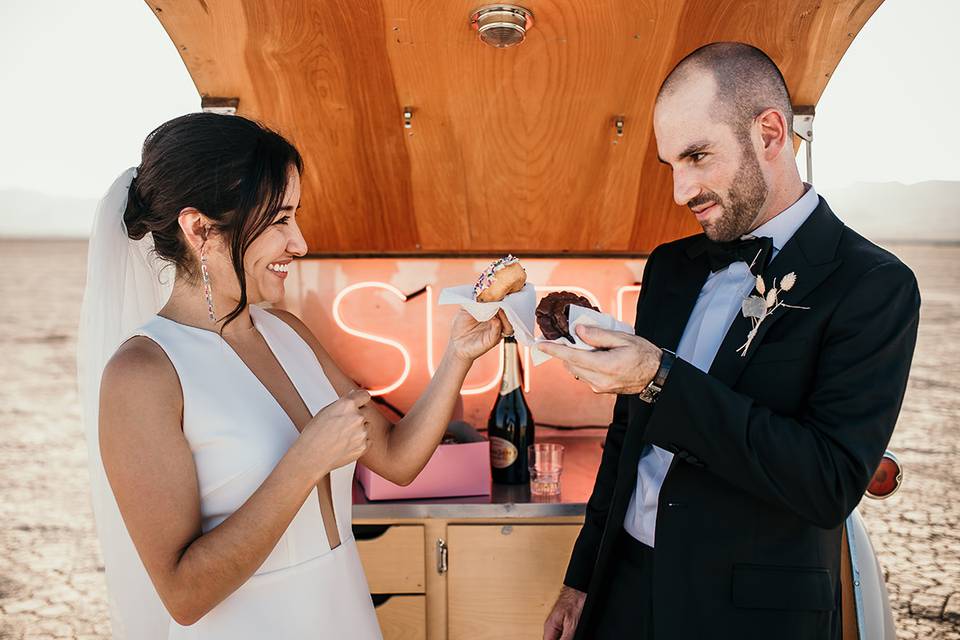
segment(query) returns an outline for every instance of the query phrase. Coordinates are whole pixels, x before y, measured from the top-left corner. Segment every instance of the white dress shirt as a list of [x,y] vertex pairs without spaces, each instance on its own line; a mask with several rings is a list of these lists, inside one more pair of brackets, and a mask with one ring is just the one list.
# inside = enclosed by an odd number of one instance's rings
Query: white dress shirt
[[[741,307],[742,302],[755,286],[756,280],[746,262],[737,262],[708,276],[686,325],[677,349],[677,356],[704,372],[708,371],[725,336]],[[654,445],[644,446],[638,464],[637,484],[628,506],[623,525],[631,536],[650,547],[654,547],[659,494],[673,458],[673,454]],[[771,261],[818,205],[820,199],[811,185],[805,185],[806,191],[798,201],[753,231],[750,235],[772,238]]]

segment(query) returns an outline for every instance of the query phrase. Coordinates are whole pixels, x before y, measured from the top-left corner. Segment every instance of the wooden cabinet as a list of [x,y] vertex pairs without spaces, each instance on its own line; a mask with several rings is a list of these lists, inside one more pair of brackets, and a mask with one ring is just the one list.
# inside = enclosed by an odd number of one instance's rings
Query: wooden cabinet
[[[559,592],[573,545],[580,530],[582,517],[532,520],[524,518],[451,520],[428,518],[419,520],[363,521],[367,540],[358,535],[358,547],[375,602],[380,601],[377,611],[385,640],[503,640],[540,638],[544,621]],[[439,557],[445,547],[446,558]],[[388,599],[378,594],[392,594]]]
[[369,524],[355,527],[358,549],[376,609],[376,613],[385,640],[427,640],[426,624],[425,535],[423,526],[418,524],[383,525]]
[[544,622],[559,592],[572,548],[580,529],[579,525],[457,525],[448,527],[449,560],[448,583],[448,640],[527,640],[541,637]]

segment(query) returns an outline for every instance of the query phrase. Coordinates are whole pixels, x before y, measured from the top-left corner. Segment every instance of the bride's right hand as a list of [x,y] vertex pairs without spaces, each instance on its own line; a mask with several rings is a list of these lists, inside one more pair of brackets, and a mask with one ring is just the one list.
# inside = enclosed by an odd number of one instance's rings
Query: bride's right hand
[[303,428],[300,439],[310,452],[310,458],[318,467],[321,472],[320,477],[361,457],[368,447],[368,425],[360,409],[370,402],[371,396],[366,390],[355,389],[318,412]]

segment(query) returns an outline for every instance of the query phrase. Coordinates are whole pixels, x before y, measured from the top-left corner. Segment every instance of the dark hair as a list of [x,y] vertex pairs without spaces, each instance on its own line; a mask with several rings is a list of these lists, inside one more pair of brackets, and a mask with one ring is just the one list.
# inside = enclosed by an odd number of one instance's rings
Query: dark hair
[[291,167],[302,173],[303,161],[297,149],[279,134],[251,120],[242,117],[209,113],[193,113],[170,120],[152,131],[145,140],[137,176],[131,184],[123,220],[130,238],[137,240],[149,232],[153,234],[155,251],[159,257],[176,265],[178,271],[193,279],[197,278],[197,269],[178,224],[179,212],[191,206],[215,222],[215,229],[230,243],[232,263],[241,291],[239,303],[226,317],[225,326],[239,315],[248,303],[243,266],[244,252],[260,234],[267,229],[281,207]]
[[791,99],[782,73],[769,56],[757,47],[737,42],[719,42],[702,46],[686,56],[678,63],[663,82],[657,94],[658,98],[675,90],[680,83],[696,71],[705,71],[712,74],[717,84],[716,100],[722,121],[730,125],[741,141],[749,135],[750,123],[767,108],[776,108],[785,115],[788,134],[792,135],[793,112]]

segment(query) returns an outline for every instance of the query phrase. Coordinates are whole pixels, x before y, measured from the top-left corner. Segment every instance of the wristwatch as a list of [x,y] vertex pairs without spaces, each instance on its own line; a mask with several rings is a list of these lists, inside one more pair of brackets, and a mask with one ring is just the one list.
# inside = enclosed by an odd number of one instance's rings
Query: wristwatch
[[638,395],[639,399],[647,403],[651,404],[655,402],[665,383],[670,370],[676,358],[676,354],[663,348],[658,371],[654,377]]

